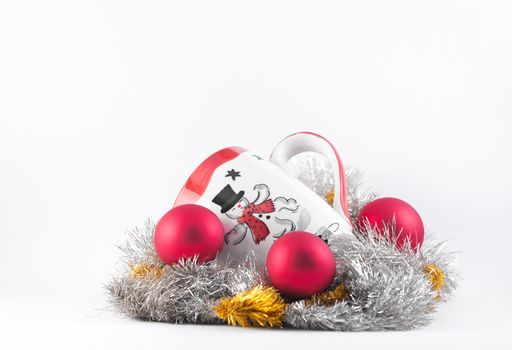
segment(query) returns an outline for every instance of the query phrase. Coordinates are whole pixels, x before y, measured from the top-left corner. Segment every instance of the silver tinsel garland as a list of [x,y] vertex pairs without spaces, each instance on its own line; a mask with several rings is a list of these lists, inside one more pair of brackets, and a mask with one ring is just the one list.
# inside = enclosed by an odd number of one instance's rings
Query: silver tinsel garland
[[[344,331],[387,330],[405,330],[425,325],[432,321],[438,303],[448,299],[454,292],[457,278],[451,268],[453,255],[444,251],[444,244],[427,238],[420,250],[415,253],[407,244],[400,252],[389,240],[370,230],[368,234],[354,233],[357,239],[347,241],[334,237],[329,243],[338,263],[336,276],[331,288],[343,283],[348,291],[348,297],[331,305],[295,301],[287,305],[283,322],[283,327]],[[153,246],[154,224],[149,220],[143,228],[130,230],[128,242],[122,249],[122,268],[106,287],[110,302],[120,312],[132,317],[145,320],[178,323],[224,323],[215,315],[214,307],[221,299],[234,296],[255,286],[265,284],[264,278],[248,257],[246,261],[235,266],[222,266],[213,261],[203,265],[190,260],[165,267],[157,256]],[[332,171],[322,159],[307,156],[291,162],[291,170],[307,185],[323,197],[332,187]],[[374,192],[361,190],[360,173],[348,171],[347,175],[350,215],[353,221],[362,207],[377,196]],[[434,290],[423,268],[428,264],[434,264],[444,273],[444,282],[440,290]],[[157,278],[139,278],[133,275],[133,267],[142,265],[147,266],[159,266]]]

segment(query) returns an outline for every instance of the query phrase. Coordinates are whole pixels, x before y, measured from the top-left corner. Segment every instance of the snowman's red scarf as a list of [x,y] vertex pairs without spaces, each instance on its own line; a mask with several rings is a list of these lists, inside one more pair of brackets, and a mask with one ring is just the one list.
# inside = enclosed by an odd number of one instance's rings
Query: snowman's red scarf
[[251,204],[243,211],[242,216],[238,220],[239,223],[247,225],[253,234],[253,238],[256,244],[265,239],[269,234],[269,230],[267,226],[263,221],[253,215],[256,214],[260,214],[271,213],[275,211],[275,208],[272,200],[268,199],[260,204],[259,205]]

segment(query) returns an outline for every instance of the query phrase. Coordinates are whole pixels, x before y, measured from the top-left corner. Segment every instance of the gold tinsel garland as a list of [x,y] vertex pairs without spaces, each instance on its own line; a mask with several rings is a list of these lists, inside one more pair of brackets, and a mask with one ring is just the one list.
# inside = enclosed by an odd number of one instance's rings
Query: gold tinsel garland
[[333,290],[320,293],[314,295],[309,299],[305,301],[306,305],[319,304],[323,304],[330,305],[334,304],[339,301],[343,300],[348,294],[346,286],[342,282]]
[[327,193],[324,198],[326,202],[330,205],[332,205],[334,201],[334,191],[331,191]]
[[429,263],[424,266],[423,271],[427,276],[431,284],[433,290],[437,292],[436,299],[441,300],[441,290],[445,284],[445,273],[434,263]]
[[271,287],[265,287],[260,285],[249,290],[243,292],[233,297],[221,299],[219,303],[214,308],[215,315],[232,326],[250,327],[248,326],[267,327],[272,328],[277,327],[281,327],[284,314],[286,310],[286,304],[275,289]]
[[157,278],[157,279],[161,277],[164,271],[164,267],[160,265],[153,265],[145,263],[139,263],[132,267],[131,272],[131,276],[135,278],[144,278],[148,277]]

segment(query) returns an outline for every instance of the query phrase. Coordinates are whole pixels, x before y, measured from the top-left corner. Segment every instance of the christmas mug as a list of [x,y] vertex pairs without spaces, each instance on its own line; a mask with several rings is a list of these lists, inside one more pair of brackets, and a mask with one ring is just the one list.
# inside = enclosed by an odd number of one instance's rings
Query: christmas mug
[[[220,218],[225,230],[224,245],[216,260],[222,263],[243,261],[249,254],[254,256],[257,266],[264,266],[269,247],[279,238],[291,231],[306,231],[316,234],[327,242],[332,235],[351,237],[352,227],[348,212],[346,185],[343,165],[336,150],[329,141],[316,133],[302,132],[285,137],[274,149],[268,162],[256,154],[239,147],[227,147],[213,154],[200,164],[191,175],[177,197],[174,206],[193,203],[209,208]],[[303,152],[314,152],[324,155],[334,169],[334,199],[332,207],[322,198],[295,177],[288,169],[288,163],[291,158]]]

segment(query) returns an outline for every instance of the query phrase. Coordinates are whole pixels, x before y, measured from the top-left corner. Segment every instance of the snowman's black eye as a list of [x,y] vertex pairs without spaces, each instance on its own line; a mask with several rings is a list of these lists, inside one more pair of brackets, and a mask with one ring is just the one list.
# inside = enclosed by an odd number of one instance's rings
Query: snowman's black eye
[[266,219],[270,219],[270,215],[268,215],[267,214]]
[[261,218],[262,216],[262,214],[257,215]]

